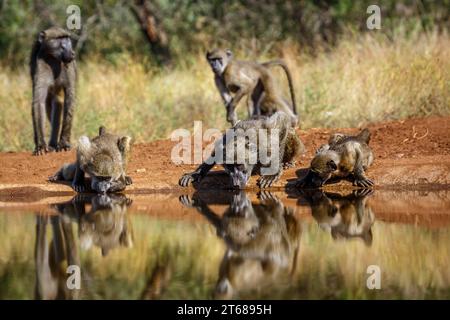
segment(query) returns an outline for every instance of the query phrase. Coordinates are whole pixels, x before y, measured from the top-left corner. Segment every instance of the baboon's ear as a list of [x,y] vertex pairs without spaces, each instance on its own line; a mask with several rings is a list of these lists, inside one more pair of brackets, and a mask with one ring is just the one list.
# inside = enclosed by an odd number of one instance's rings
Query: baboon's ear
[[371,134],[369,130],[369,129],[366,128],[362,130],[357,136],[361,141],[363,141],[368,144],[370,142]]
[[45,31],[41,31],[38,36],[38,41],[39,43],[43,43],[46,37]]
[[327,166],[333,171],[337,170],[337,166],[336,164],[333,160],[329,160],[327,163]]
[[104,126],[100,126],[99,129],[99,134],[100,136],[106,133],[106,128]]
[[209,60],[209,58],[211,54],[212,53],[208,50],[206,53],[206,59]]
[[127,136],[123,136],[125,137],[121,137],[118,142],[118,146],[119,150],[123,152],[125,150],[129,149],[130,147],[131,141],[131,137]]
[[228,57],[232,57],[232,55],[233,55],[231,50],[230,49],[226,49],[225,52]]
[[78,141],[78,151],[82,153],[82,154],[86,154],[89,150],[91,147],[91,143],[88,137],[86,136],[81,136]]

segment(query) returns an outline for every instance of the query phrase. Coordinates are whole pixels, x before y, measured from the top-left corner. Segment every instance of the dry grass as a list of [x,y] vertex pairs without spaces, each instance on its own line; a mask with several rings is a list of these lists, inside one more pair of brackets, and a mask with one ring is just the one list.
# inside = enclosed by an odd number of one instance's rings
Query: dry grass
[[[408,37],[400,36],[394,40],[371,34],[342,40],[339,46],[331,51],[325,51],[313,57],[304,53],[296,45],[287,44],[281,47],[281,55],[288,63],[293,72],[302,128],[325,127],[358,126],[368,122],[414,116],[425,116],[433,114],[450,114],[450,36],[431,33]],[[147,70],[144,64],[125,56],[115,65],[104,63],[98,58],[79,65],[78,99],[73,136],[77,137],[82,134],[95,134],[99,125],[104,124],[116,131],[130,134],[139,142],[168,137],[171,131],[181,127],[192,129],[194,120],[202,120],[207,127],[226,128],[224,107],[214,86],[213,77],[202,53],[185,61],[193,61],[190,65],[184,64],[169,70]],[[27,67],[17,70],[0,69],[0,151],[32,150],[33,145],[30,111],[31,87]],[[280,82],[285,87],[286,79],[280,74]],[[241,114],[245,116],[245,108],[240,107]],[[259,57],[264,60],[273,57]]]

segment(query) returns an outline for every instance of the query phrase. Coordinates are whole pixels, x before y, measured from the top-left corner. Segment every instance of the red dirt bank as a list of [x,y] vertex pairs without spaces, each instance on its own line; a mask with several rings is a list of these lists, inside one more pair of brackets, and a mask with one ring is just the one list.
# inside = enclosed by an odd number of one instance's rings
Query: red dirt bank
[[[450,117],[431,117],[422,119],[413,119],[373,124],[368,126],[372,133],[371,146],[375,154],[375,162],[368,172],[368,176],[374,180],[377,188],[450,188]],[[23,197],[25,201],[37,193],[60,192],[67,195],[73,191],[68,185],[54,184],[47,181],[47,177],[54,173],[64,162],[72,162],[75,157],[74,151],[63,153],[55,153],[36,158],[29,152],[0,153],[0,198],[11,197]],[[170,151],[175,143],[167,140],[144,144],[135,145],[129,168],[129,174],[135,183],[126,190],[133,193],[153,192],[166,190],[181,190],[177,183],[182,173],[194,169],[196,165],[174,165],[170,159]],[[299,134],[306,147],[306,153],[297,159],[297,167],[284,172],[283,177],[274,188],[282,188],[290,181],[299,175],[302,168],[306,168],[316,148],[327,141],[329,134],[338,131],[352,133],[357,133],[358,129],[315,129],[299,130]],[[229,181],[220,174],[204,180],[201,188],[222,187]],[[329,187],[351,187],[350,183],[345,181]],[[249,185],[250,189],[255,188],[256,177],[253,177]]]

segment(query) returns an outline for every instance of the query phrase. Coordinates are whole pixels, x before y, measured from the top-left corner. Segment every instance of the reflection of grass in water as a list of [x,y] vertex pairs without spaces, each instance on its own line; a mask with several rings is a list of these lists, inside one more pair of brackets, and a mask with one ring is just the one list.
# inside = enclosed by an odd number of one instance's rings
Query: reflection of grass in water
[[[258,297],[267,298],[343,298],[450,298],[450,273],[448,266],[450,262],[450,228],[431,230],[411,225],[385,224],[379,221],[373,226],[374,238],[372,247],[368,248],[359,240],[334,242],[329,233],[319,229],[315,223],[305,223],[302,236],[300,258],[295,280],[288,286],[284,280],[279,285],[275,284],[268,290],[257,290]],[[88,251],[80,251],[83,277],[83,298],[139,298],[151,271],[157,263],[170,262],[172,273],[168,286],[162,297],[166,299],[181,298],[210,298],[218,275],[219,264],[224,251],[224,245],[216,236],[211,226],[207,224],[158,220],[144,215],[131,215],[134,237],[134,249],[115,249],[105,258],[101,257],[100,249],[94,248]],[[35,215],[1,214],[0,219],[0,298],[33,298],[34,282],[34,249]],[[382,272],[382,289],[371,291],[366,288],[366,267],[372,264],[380,265]],[[244,298],[256,297],[249,293],[240,295]],[[78,231],[74,224],[76,236]]]
[[35,221],[34,216],[14,213],[9,214],[1,212],[0,215],[0,299],[28,299],[33,298],[34,287],[35,283],[33,255],[34,255],[34,233]]
[[[306,236],[302,240],[302,247],[298,279],[301,297],[318,298],[415,298],[432,298],[441,294],[448,298],[450,294],[450,272],[448,268],[450,261],[450,252],[449,248],[450,232],[448,228],[437,230],[430,230],[410,225],[388,224],[378,221],[373,228],[373,235],[374,239],[372,247],[368,248],[359,240],[333,242],[330,235],[318,228],[316,224],[310,224],[305,231]],[[367,276],[366,271],[368,265],[379,265],[382,273],[381,284],[382,290],[367,290],[366,285]]]
[[[223,252],[223,246],[213,232],[208,232],[209,226],[205,224],[192,224],[188,222],[181,222],[157,220],[143,215],[136,215],[131,217],[134,236],[134,245],[132,250],[122,249],[114,250],[109,254],[107,259],[102,258],[99,249],[84,252],[82,258],[83,264],[95,280],[95,288],[92,288],[98,298],[139,298],[146,281],[150,276],[151,272],[158,262],[162,264],[168,263],[172,271],[170,281],[163,298],[207,298],[210,289],[217,275],[217,266]],[[111,285],[115,286],[117,284],[117,290],[111,290]]]

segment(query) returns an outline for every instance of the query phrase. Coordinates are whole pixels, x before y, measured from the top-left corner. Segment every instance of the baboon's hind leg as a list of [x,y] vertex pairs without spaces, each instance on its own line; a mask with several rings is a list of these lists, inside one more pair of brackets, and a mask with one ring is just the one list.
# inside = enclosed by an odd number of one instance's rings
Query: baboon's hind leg
[[56,150],[58,143],[58,138],[60,134],[61,128],[61,121],[63,104],[57,96],[55,97],[54,97],[50,103],[51,105],[50,122],[51,120],[51,133],[49,145],[52,151]]

